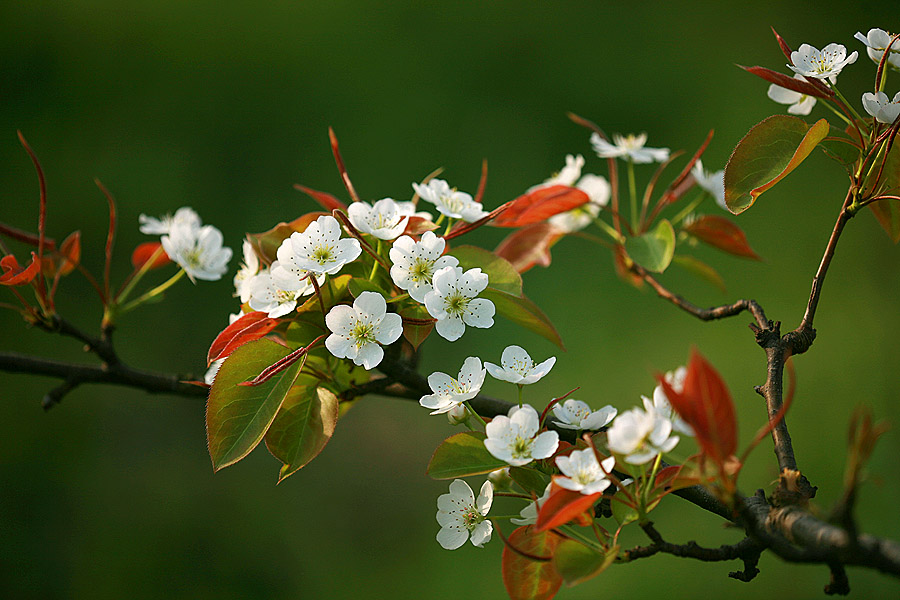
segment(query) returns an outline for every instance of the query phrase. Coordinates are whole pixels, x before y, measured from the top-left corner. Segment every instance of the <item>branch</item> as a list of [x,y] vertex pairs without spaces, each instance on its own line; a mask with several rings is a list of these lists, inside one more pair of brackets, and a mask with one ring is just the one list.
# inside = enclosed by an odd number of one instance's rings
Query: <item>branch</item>
[[179,376],[135,369],[120,362],[113,365],[86,365],[11,353],[0,353],[0,370],[13,373],[22,373],[60,378],[64,380],[63,384],[52,390],[42,399],[42,406],[47,410],[60,401],[64,395],[82,384],[90,383],[120,385],[140,389],[152,393],[165,393],[188,397],[206,397],[208,392],[207,388],[184,382]]
[[113,347],[109,337],[110,331],[105,329],[103,338],[95,338],[82,331],[69,322],[57,315],[53,315],[48,322],[38,320],[37,325],[46,331],[51,333],[55,333],[76,339],[84,343],[86,351],[89,351],[95,354],[105,363],[110,366],[117,365],[120,361]]

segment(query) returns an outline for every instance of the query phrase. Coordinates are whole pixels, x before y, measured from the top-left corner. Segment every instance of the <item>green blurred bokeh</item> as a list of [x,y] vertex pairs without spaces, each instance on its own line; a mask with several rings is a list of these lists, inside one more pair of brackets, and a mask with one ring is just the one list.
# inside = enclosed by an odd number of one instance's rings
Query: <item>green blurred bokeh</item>
[[[127,275],[129,251],[142,240],[136,217],[192,206],[237,249],[244,231],[261,231],[314,208],[292,183],[343,194],[327,143],[327,126],[335,127],[355,186],[365,198],[408,197],[411,183],[441,165],[452,184],[474,191],[483,157],[491,165],[485,204],[493,208],[561,168],[565,153],[584,153],[588,172],[605,173],[605,164],[591,154],[586,131],[566,120],[566,110],[585,115],[611,132],[649,131],[649,145],[694,150],[712,127],[717,132],[703,162],[719,169],[748,127],[782,108],[765,98],[766,84],[734,67],[736,63],[786,70],[769,25],[795,45],[839,42],[862,51],[852,34],[875,26],[897,30],[895,2],[628,3],[456,3],[272,2],[256,7],[237,2],[31,1],[0,4],[0,156],[2,221],[34,230],[38,186],[30,163],[14,136],[20,128],[43,161],[49,184],[48,234],[60,239],[76,227],[83,232],[84,265],[100,273],[107,208],[92,179],[97,176],[118,198],[120,218],[114,281]],[[278,462],[261,449],[237,465],[213,475],[205,445],[203,402],[111,387],[83,386],[46,414],[39,400],[57,381],[0,372],[0,596],[7,598],[501,598],[500,542],[448,553],[436,544],[435,499],[447,486],[423,476],[431,451],[451,429],[412,402],[370,397],[344,417],[324,454],[276,488]],[[745,317],[705,325],[616,280],[607,251],[573,238],[554,247],[554,265],[526,274],[526,292],[552,317],[567,344],[567,353],[501,319],[491,331],[472,330],[456,345],[432,338],[423,350],[423,370],[454,371],[470,353],[494,361],[510,342],[525,345],[535,357],[560,356],[553,374],[527,392],[535,405],[578,384],[581,399],[626,409],[653,389],[653,373],[682,364],[693,344],[720,369],[734,393],[745,442],[764,420],[764,407],[751,388],[764,380],[764,357],[747,330]],[[817,503],[826,512],[840,492],[848,418],[856,405],[869,405],[878,418],[897,420],[898,250],[866,213],[848,226],[830,273],[816,321],[819,336],[811,352],[795,360],[800,386],[789,420],[802,470],[821,488]],[[664,281],[701,305],[747,297],[758,298],[772,318],[796,327],[846,183],[839,169],[818,153],[738,220],[765,261],[757,264],[699,249],[698,253],[726,275],[727,295],[674,271]],[[726,578],[736,564],[708,565],[664,556],[613,568],[593,582],[559,593],[565,599],[666,594],[670,597],[816,597],[829,578],[825,567],[788,565],[765,555],[758,578],[748,585]],[[119,351],[127,362],[154,370],[202,373],[204,352],[236,306],[229,277],[215,283],[180,284],[161,302],[125,318],[116,334]],[[878,446],[857,512],[862,530],[900,539],[896,510],[898,434],[894,430]],[[714,546],[740,539],[717,519],[673,498],[654,514],[666,538]],[[0,313],[1,349],[87,361],[75,342],[26,329],[10,310]],[[96,328],[100,307],[85,281],[74,275],[63,283],[59,311],[85,328]],[[763,443],[741,477],[744,490],[770,487],[776,473],[769,444]],[[857,597],[896,596],[898,583],[865,570],[849,569]],[[868,87],[874,68],[865,55],[841,76],[841,87],[853,99]],[[503,232],[483,231],[476,241],[492,248]],[[486,392],[509,395],[511,390],[492,382]]]

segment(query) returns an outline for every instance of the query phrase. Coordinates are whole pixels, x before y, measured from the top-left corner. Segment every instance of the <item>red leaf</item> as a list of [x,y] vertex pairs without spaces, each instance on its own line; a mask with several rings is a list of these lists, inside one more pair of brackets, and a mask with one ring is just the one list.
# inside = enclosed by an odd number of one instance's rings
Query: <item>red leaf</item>
[[545,531],[562,525],[580,517],[586,511],[590,509],[601,496],[600,492],[590,495],[584,495],[579,492],[566,489],[553,484],[550,495],[540,508],[535,527],[536,532]]
[[705,216],[682,228],[688,233],[708,244],[731,254],[756,260],[762,260],[748,244],[745,234],[740,228],[726,218],[718,216]]
[[677,413],[694,429],[697,441],[703,453],[721,467],[736,450],[737,442],[737,426],[734,406],[728,390],[718,372],[694,349],[687,370],[682,393],[677,393],[662,376],[657,376],[669,401]]
[[146,242],[137,246],[133,252],[131,257],[131,261],[135,269],[139,269],[153,257],[153,262],[147,268],[151,270],[162,267],[171,262],[171,260],[163,249],[160,242]]
[[36,254],[32,252],[32,260],[28,267],[23,269],[19,264],[14,255],[10,254],[3,257],[0,261],[0,268],[4,272],[0,276],[0,285],[16,286],[25,285],[31,282],[37,276],[40,271],[41,261],[37,258]]
[[415,236],[421,235],[428,231],[434,231],[439,227],[430,220],[421,217],[411,216],[403,233],[404,235]]
[[534,190],[516,198],[506,210],[493,221],[493,225],[504,227],[520,227],[542,221],[554,215],[571,210],[589,202],[591,198],[583,191],[573,187],[562,185],[553,185]]
[[73,271],[80,262],[81,254],[80,231],[76,231],[67,236],[62,243],[60,250],[62,257],[60,268],[60,275],[66,275]]
[[299,348],[262,370],[262,372],[251,380],[239,383],[238,386],[256,386],[261,385],[269,380],[277,374],[283,371],[301,359],[300,370],[304,366],[309,350],[327,336],[324,334],[316,338],[305,347]]
[[800,93],[818,98],[829,99],[834,96],[834,92],[832,92],[826,88],[821,88],[812,83],[791,77],[764,67],[757,66],[751,67],[738,66],[743,69],[765,80],[780,86]]
[[551,262],[550,248],[565,234],[547,222],[539,222],[525,227],[512,233],[499,244],[495,250],[495,254],[509,261],[520,274],[538,264],[546,268]]
[[524,555],[551,556],[564,538],[552,531],[538,532],[531,526],[524,526],[514,530],[507,540],[502,553],[502,576],[507,592],[512,600],[550,600],[555,596],[563,582],[551,561],[538,561],[529,559]]
[[222,331],[213,342],[208,353],[208,364],[226,357],[238,347],[247,342],[263,337],[278,325],[280,319],[269,318],[265,312],[255,311],[244,315]]
[[789,62],[793,64],[791,57],[792,51],[788,45],[772,26],[772,31],[775,36],[778,43],[783,53]]
[[328,193],[315,190],[299,184],[294,184],[294,188],[308,195],[322,206],[328,212],[338,209],[346,211],[347,205],[334,196]]

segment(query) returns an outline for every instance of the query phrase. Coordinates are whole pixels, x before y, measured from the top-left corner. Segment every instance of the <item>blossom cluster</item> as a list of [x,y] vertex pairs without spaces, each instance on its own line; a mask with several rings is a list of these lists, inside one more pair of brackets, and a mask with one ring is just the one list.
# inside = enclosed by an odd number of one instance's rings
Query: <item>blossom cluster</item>
[[143,214],[139,215],[140,231],[145,234],[162,236],[160,240],[163,249],[170,259],[179,265],[192,280],[196,279],[213,281],[221,278],[227,270],[227,265],[232,255],[232,249],[223,246],[223,237],[221,231],[211,225],[203,225],[198,214],[189,207],[181,207],[174,215],[167,215],[159,219]]

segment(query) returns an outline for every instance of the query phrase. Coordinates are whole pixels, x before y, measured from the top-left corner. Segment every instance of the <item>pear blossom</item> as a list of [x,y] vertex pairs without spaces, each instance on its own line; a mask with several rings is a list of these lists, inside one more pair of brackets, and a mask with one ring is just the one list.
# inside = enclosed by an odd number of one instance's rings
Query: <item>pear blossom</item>
[[386,301],[380,293],[367,291],[361,293],[355,300],[352,306],[342,305],[334,306],[327,314],[325,320],[327,326],[332,333],[325,341],[326,348],[336,357],[351,359],[357,365],[362,365],[368,371],[382,362],[384,352],[379,344],[390,344],[396,341],[402,333],[402,319],[397,313],[386,313]]
[[548,431],[538,434],[540,427],[539,415],[532,406],[525,404],[520,407],[516,406],[511,407],[507,416],[498,415],[486,427],[487,439],[483,442],[490,454],[512,466],[522,466],[536,460],[551,457],[558,447],[558,434],[554,431]]
[[831,42],[821,50],[807,44],[801,44],[798,50],[792,52],[790,57],[792,64],[786,65],[794,72],[806,77],[821,79],[827,79],[832,83],[836,83],[837,76],[844,67],[855,62],[858,56],[856,51],[852,52],[848,57],[845,46]]
[[449,493],[439,496],[437,502],[438,510],[436,518],[441,527],[436,537],[437,541],[444,549],[451,550],[459,548],[470,538],[473,545],[480,548],[489,541],[492,533],[492,522],[486,518],[493,500],[493,489],[490,481],[485,481],[476,500],[471,488],[464,480],[456,479],[449,485]]
[[492,471],[488,474],[488,478],[491,482],[495,491],[500,490],[511,490],[514,482],[510,474],[510,467],[506,467]]
[[464,272],[460,267],[447,266],[436,271],[432,279],[433,290],[425,294],[424,303],[429,314],[438,320],[435,327],[439,335],[450,341],[455,341],[464,333],[466,325],[482,328],[492,327],[495,310],[494,304],[489,300],[475,297],[487,287],[488,277],[479,267]]
[[546,375],[553,368],[557,358],[552,357],[536,365],[527,352],[519,346],[513,345],[506,347],[501,356],[501,366],[485,361],[485,366],[488,372],[496,379],[520,385],[535,383]]
[[417,204],[411,201],[396,201],[397,205],[399,208],[401,215],[422,218],[429,221],[433,221],[433,215],[426,211],[417,211]]
[[454,426],[466,423],[469,419],[471,415],[467,408],[464,404],[457,404],[449,409],[446,413],[449,424]]
[[162,236],[160,241],[167,255],[182,268],[192,280],[198,279],[212,281],[220,279],[227,270],[227,264],[232,255],[232,249],[222,246],[223,240],[222,233],[210,224],[196,229],[191,223],[183,222],[172,225],[168,233]]
[[607,478],[607,474],[611,472],[615,465],[615,457],[611,456],[598,463],[596,456],[592,447],[584,450],[571,452],[568,456],[560,456],[556,457],[556,463],[564,477],[554,477],[555,483],[559,486],[572,491],[577,491],[585,495],[591,495],[605,490],[612,482]]
[[361,252],[361,246],[357,240],[350,238],[341,238],[341,229],[337,220],[329,215],[323,215],[309,225],[303,233],[295,232],[289,238],[293,255],[293,262],[298,268],[307,270],[317,274],[327,274],[334,275],[347,263],[357,258]]
[[725,200],[724,179],[724,170],[720,170],[712,173],[705,170],[699,158],[695,163],[691,171],[698,186],[711,195],[722,209],[728,210]]
[[402,236],[395,241],[389,252],[390,258],[393,264],[390,270],[390,274],[393,281],[400,289],[406,290],[413,299],[420,303],[424,302],[425,295],[433,290],[432,281],[435,272],[445,267],[454,267],[458,265],[458,260],[452,256],[443,256],[446,241],[429,230],[422,235],[420,241],[416,242],[409,236]]
[[[877,28],[873,28],[868,31],[867,36],[858,31],[854,37],[867,46],[866,51],[870,59],[877,64],[880,63],[882,57],[885,50],[891,42],[892,35],[884,30]],[[894,42],[890,47],[890,53],[887,62],[893,69],[900,70],[900,40]]]
[[595,431],[601,429],[614,419],[617,413],[617,409],[608,405],[596,411],[592,411],[589,405],[584,402],[574,399],[568,399],[563,403],[558,403],[553,406],[553,413],[556,418],[555,422],[560,428],[582,431],[590,430]]
[[586,174],[578,180],[574,187],[583,191],[589,196],[590,202],[568,211],[551,216],[547,222],[562,232],[569,233],[581,230],[590,224],[598,215],[602,207],[608,204],[610,197],[611,189],[609,183],[604,177],[591,174]]
[[[652,401],[646,397],[642,396],[643,405],[647,411],[652,409],[667,419],[671,421],[673,430],[688,436],[695,436],[694,429],[675,412],[661,385],[657,385],[654,390]],[[674,372],[667,372],[664,377],[666,381],[677,394],[682,392],[687,371],[686,367],[682,366],[677,368]]]
[[613,135],[614,145],[610,143],[595,132],[591,136],[590,141],[595,151],[600,158],[607,158],[624,157],[637,164],[643,164],[655,162],[663,162],[669,158],[669,148],[644,148],[648,136],[645,132],[639,135],[629,134],[625,136],[618,134]]
[[510,518],[510,522],[520,526],[533,525],[536,523],[538,514],[540,509],[550,496],[552,484],[548,484],[541,497],[530,503],[520,511],[520,518]]
[[[279,286],[277,282],[273,280],[270,270],[265,270],[250,279],[248,285],[250,295],[248,301],[250,308],[256,311],[266,312],[269,317],[274,318],[285,316],[294,310],[297,305],[297,301],[301,295],[298,290],[286,290]],[[278,266],[274,262],[272,266]]]
[[437,179],[432,179],[426,184],[413,183],[412,186],[421,199],[434,204],[440,213],[450,218],[461,219],[467,222],[475,222],[488,214],[483,208],[481,203],[476,202],[470,194],[453,189],[449,185],[445,180]]
[[[315,293],[316,286],[311,280],[312,272],[300,266],[300,260],[294,250],[293,242],[291,238],[283,240],[276,252],[277,260],[272,263],[270,270],[273,283],[281,289],[295,292],[297,298]],[[316,276],[316,284],[320,285],[325,282],[325,275],[321,273]],[[292,235],[301,235],[296,233]]]
[[[818,100],[814,97],[773,84],[768,87],[767,96],[772,100],[781,104],[790,105],[787,110],[788,113],[796,115],[809,115]],[[801,81],[805,81],[805,77],[795,73],[793,78]]]
[[566,165],[557,173],[540,184],[533,186],[526,191],[530,192],[545,187],[556,185],[574,186],[581,176],[581,170],[585,163],[584,157],[580,154],[576,156],[570,154],[565,156]]
[[865,110],[879,122],[886,124],[890,124],[894,122],[900,114],[900,91],[891,99],[883,92],[865,93],[862,96],[862,102]]
[[479,357],[468,357],[462,364],[457,380],[442,372],[432,373],[428,378],[428,383],[433,393],[420,398],[419,405],[433,410],[431,414],[440,414],[448,412],[460,406],[464,402],[473,398],[479,393],[484,381],[486,372]]
[[235,295],[239,297],[242,303],[246,303],[250,297],[250,280],[259,272],[260,266],[259,260],[251,244],[248,240],[244,240],[242,245],[243,261],[238,272],[234,277],[233,282],[236,290]]
[[634,464],[643,464],[653,459],[659,454],[671,451],[677,444],[680,438],[676,436],[671,436],[672,426],[671,421],[652,409],[645,412],[637,407],[618,416],[607,431],[608,448],[613,452],[624,456],[625,463]]
[[401,235],[405,229],[409,219],[409,215],[402,212],[397,202],[390,198],[384,198],[371,205],[366,202],[354,202],[348,207],[347,214],[354,227],[363,233],[370,234],[379,239],[386,240],[394,239]]
[[162,235],[169,234],[173,226],[178,225],[185,225],[198,230],[201,226],[201,220],[198,214],[194,210],[189,207],[182,207],[177,210],[174,216],[168,214],[159,219],[154,218],[143,214],[139,215],[139,221],[140,225],[139,229],[141,233],[153,235]]

